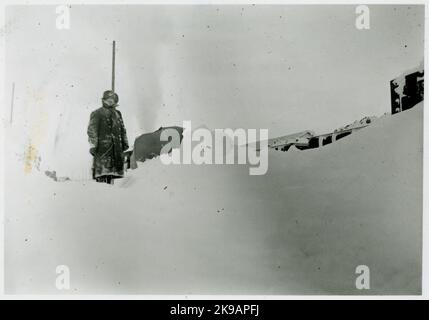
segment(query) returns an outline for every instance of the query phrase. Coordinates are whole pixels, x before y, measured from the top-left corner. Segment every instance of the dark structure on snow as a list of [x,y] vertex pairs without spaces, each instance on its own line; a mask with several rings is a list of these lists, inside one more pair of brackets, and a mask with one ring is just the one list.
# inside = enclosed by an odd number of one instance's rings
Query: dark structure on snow
[[394,114],[410,109],[423,100],[424,96],[424,72],[423,68],[418,68],[418,69],[402,75],[390,81],[391,103],[391,113]]

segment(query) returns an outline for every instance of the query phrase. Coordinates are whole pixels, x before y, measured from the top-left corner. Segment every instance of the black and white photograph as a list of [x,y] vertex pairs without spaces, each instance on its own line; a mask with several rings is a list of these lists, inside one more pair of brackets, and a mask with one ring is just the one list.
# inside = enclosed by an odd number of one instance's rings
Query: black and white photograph
[[[4,169],[3,177],[4,293],[8,295],[132,295],[361,296],[422,296],[423,254],[423,138],[425,5],[421,4],[303,4],[247,2],[237,3],[81,3],[11,4],[5,6],[1,36],[4,45],[3,106],[4,148],[2,154]],[[255,315],[256,309],[247,309],[247,315]]]

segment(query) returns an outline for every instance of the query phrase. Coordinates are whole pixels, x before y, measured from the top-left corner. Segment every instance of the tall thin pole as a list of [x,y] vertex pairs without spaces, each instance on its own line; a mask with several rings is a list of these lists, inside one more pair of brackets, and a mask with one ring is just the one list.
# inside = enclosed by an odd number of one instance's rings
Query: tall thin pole
[[12,87],[11,104],[10,119],[10,123],[12,123],[13,119],[13,112],[14,100],[15,84],[13,81]]
[[117,42],[113,41],[113,45],[112,60],[112,90],[114,93],[115,89],[115,51],[116,43]]

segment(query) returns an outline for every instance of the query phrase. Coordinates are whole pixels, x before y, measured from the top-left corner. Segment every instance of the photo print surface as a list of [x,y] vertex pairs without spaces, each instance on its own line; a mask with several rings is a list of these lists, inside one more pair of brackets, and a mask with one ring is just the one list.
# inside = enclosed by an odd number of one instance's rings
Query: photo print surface
[[228,5],[11,5],[6,8],[5,42],[6,46],[5,105],[5,292],[12,294],[121,294],[362,295],[421,294],[422,232],[424,42],[424,5],[257,5],[248,4]]

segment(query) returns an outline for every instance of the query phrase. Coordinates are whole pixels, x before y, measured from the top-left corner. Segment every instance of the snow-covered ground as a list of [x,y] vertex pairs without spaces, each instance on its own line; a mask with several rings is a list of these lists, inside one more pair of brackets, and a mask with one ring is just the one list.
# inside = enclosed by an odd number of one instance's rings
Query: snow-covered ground
[[[270,151],[268,173],[262,176],[250,176],[247,165],[164,165],[157,159],[145,162],[113,186],[87,181],[55,182],[37,169],[25,170],[21,150],[17,150],[13,132],[9,134],[6,157],[5,283],[7,293],[214,294],[415,294],[420,293],[422,233],[422,158],[423,106],[420,104],[412,109],[394,116],[383,117],[371,126],[337,142],[318,149],[286,152]],[[366,264],[371,270],[371,290],[358,291],[355,287],[355,267]],[[71,287],[69,291],[60,291],[55,288],[56,265],[68,265],[71,273]]]

